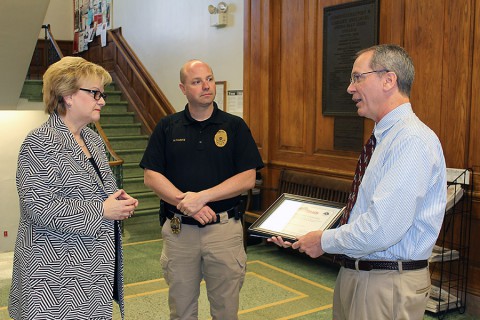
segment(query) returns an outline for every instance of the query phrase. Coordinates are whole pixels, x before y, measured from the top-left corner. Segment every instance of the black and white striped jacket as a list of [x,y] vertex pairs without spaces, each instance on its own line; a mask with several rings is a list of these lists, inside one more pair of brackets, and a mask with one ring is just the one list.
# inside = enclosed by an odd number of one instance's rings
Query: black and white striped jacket
[[103,219],[103,203],[106,198],[117,190],[115,179],[108,164],[102,139],[88,127],[84,128],[81,133],[92,156],[100,169],[101,179],[75,140],[72,134],[57,114],[52,114],[42,126],[29,133],[21,147],[19,155],[16,181],[20,204],[20,220],[14,255],[14,264],[8,314],[14,319],[111,319],[115,261],[116,257],[118,264],[119,303],[123,319],[123,280],[121,238],[116,251],[115,246],[115,232],[121,232],[112,221]]

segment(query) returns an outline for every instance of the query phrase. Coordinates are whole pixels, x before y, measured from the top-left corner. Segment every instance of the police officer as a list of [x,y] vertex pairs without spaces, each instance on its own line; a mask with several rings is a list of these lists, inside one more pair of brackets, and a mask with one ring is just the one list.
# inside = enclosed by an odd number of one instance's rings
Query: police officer
[[240,218],[243,211],[240,204],[241,194],[254,187],[256,171],[264,166],[248,126],[241,118],[219,110],[214,100],[216,92],[214,76],[211,67],[200,60],[192,60],[185,63],[180,71],[180,88],[188,101],[184,110],[161,119],[152,135],[140,165],[144,170],[144,181],[161,199],[164,214],[167,218],[162,228],[163,246],[161,261],[165,279],[169,286],[170,319],[198,319],[198,301],[201,280],[205,279],[212,319],[238,319],[239,293],[245,276],[246,256],[243,245],[243,232]]

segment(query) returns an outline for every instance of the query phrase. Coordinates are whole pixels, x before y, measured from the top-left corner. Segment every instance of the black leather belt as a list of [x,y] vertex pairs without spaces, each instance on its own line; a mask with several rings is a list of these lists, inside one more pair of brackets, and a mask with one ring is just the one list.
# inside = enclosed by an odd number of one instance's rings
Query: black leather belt
[[365,271],[378,270],[414,270],[426,268],[429,265],[427,260],[397,261],[392,261],[370,260],[357,260],[344,257],[338,259],[339,263],[344,267],[350,269]]
[[[180,211],[167,210],[167,218],[170,219],[176,214],[181,216],[178,217],[181,219],[181,223],[183,224],[190,225],[195,225],[199,227],[204,227],[208,225],[219,223],[221,222],[220,214],[218,212],[216,215],[216,220],[204,225],[199,222],[192,217],[181,214]],[[238,217],[238,209],[235,207],[233,208],[223,212],[226,212],[228,216],[228,219],[236,217],[236,214]]]

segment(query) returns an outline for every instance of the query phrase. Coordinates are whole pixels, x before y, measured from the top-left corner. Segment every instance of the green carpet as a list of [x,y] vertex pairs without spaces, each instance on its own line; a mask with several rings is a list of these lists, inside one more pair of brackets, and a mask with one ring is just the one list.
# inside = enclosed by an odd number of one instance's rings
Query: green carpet
[[[331,319],[333,290],[338,267],[324,261],[312,259],[304,255],[279,249],[275,246],[261,243],[247,247],[248,262],[246,278],[241,292],[239,318],[245,320],[281,320],[293,319],[298,320]],[[168,287],[163,278],[159,261],[162,245],[157,217],[153,215],[133,217],[124,223],[124,252],[126,320],[161,319],[168,320]],[[8,292],[10,284],[10,280],[0,280],[0,319],[9,319],[7,315]],[[210,319],[208,302],[204,283],[202,283],[199,307],[199,319]],[[446,319],[476,319],[469,316],[452,312],[446,315]],[[113,320],[120,319],[118,308],[115,304]],[[437,319],[433,314],[426,314],[424,319]]]
[[[336,271],[326,268],[325,272],[330,280],[321,284],[310,279],[320,278],[322,272],[315,263],[296,266],[303,258],[296,256],[288,263],[289,267],[277,267],[278,258],[274,256],[283,254],[274,246],[259,246],[249,248],[249,258],[246,278],[241,293],[240,309],[239,314],[241,319],[310,319],[302,316],[312,315],[316,319],[323,314],[323,319],[328,319],[331,311],[332,286]],[[125,262],[125,275],[126,319],[168,319],[168,309],[167,304],[168,288],[162,277],[159,262],[162,240],[125,244],[124,251],[130,263]],[[200,300],[199,319],[209,319],[209,312],[204,283],[202,283]],[[115,319],[119,319],[117,310]],[[312,277],[311,272],[317,273]]]

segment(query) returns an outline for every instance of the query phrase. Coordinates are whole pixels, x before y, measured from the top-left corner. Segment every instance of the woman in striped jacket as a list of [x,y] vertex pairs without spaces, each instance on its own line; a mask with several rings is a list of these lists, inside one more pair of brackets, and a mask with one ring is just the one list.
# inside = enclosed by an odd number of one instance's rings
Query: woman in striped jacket
[[118,300],[123,317],[123,283],[121,237],[118,222],[131,216],[139,202],[122,190],[118,190],[105,153],[105,147],[101,138],[86,125],[100,119],[100,112],[105,103],[104,86],[111,82],[111,77],[104,68],[77,57],[66,57],[49,67],[44,76],[43,90],[45,110],[50,116],[44,124],[28,134],[20,149],[16,181],[20,204],[20,218],[14,256],[14,264],[8,314],[14,319],[112,319],[112,299]]

